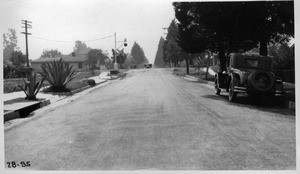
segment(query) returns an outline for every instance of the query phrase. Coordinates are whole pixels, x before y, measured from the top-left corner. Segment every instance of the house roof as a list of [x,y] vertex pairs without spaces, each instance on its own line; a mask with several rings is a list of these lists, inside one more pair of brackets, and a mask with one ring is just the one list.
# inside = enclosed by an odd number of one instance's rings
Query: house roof
[[75,57],[67,55],[63,55],[65,56],[61,56],[62,60],[66,62],[81,62],[86,61],[87,58],[86,55],[75,55]]
[[88,53],[91,49],[92,48],[88,48],[86,49],[81,51],[77,53],[76,52],[74,57],[71,55],[61,55],[57,57],[51,58],[52,57],[41,58],[34,60],[31,61],[34,63],[43,63],[50,62],[54,60],[57,61],[61,59],[65,62],[81,62],[86,61]]
[[86,56],[88,54],[91,49],[92,48],[88,48],[84,50],[79,51],[81,52],[75,53],[75,56],[80,55],[85,55]]
[[86,60],[87,59],[86,56],[82,55],[76,55],[75,57],[67,55],[61,55],[60,57],[48,58],[41,58],[34,60],[32,60],[32,63],[44,63],[54,61],[54,60],[57,61],[61,59],[65,62],[82,62]]
[[56,57],[52,58],[41,58],[34,60],[33,59],[31,63],[44,63],[54,61],[54,60],[57,61],[61,59],[60,57]]

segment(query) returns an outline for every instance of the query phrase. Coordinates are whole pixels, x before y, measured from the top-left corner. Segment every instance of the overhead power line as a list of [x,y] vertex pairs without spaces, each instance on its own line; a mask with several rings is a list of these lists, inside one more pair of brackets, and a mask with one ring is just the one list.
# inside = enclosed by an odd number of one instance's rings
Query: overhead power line
[[[76,41],[67,41],[59,40],[55,40],[44,38],[38,36],[32,35],[32,37],[37,39],[53,42],[68,43],[73,43]],[[109,35],[111,36],[106,36],[101,38],[89,40],[84,40],[81,42],[91,42],[101,40],[103,40],[110,37],[112,37],[115,35]]]
[[88,40],[82,42],[91,42],[101,40],[103,40],[110,37],[113,37],[115,35],[112,35],[104,37],[98,39]]

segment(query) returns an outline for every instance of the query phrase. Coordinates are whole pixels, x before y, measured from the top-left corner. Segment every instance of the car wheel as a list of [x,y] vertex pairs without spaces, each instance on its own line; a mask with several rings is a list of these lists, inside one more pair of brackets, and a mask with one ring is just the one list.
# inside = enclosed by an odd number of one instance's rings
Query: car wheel
[[254,90],[259,91],[265,92],[270,91],[274,88],[275,83],[275,79],[270,72],[264,71],[255,71],[249,76],[249,80],[250,84]]
[[229,94],[229,100],[230,102],[234,102],[234,101],[236,98],[236,93],[234,89],[234,83],[235,79],[233,78],[232,78],[229,85],[229,92],[228,90]]
[[216,95],[220,95],[221,90],[220,89],[218,86],[218,81],[216,76],[215,80],[215,84],[214,88],[215,92]]

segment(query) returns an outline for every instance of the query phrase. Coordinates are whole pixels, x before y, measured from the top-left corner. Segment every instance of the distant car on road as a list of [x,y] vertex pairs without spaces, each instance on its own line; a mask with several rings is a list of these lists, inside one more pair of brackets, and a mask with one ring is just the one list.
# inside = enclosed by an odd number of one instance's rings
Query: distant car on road
[[229,94],[229,101],[234,101],[238,93],[246,93],[253,96],[258,95],[264,95],[275,96],[275,94],[283,94],[283,83],[281,79],[275,77],[274,73],[271,72],[271,66],[272,60],[270,57],[258,55],[250,54],[245,54],[231,53],[229,56],[229,64],[226,72],[217,73],[215,76],[215,93],[219,96],[221,89],[225,89]]
[[131,67],[129,68],[133,69],[137,69],[138,66],[135,64],[133,64],[129,66]]
[[145,66],[143,67],[148,68],[152,68],[152,64],[151,63],[147,63],[143,65]]

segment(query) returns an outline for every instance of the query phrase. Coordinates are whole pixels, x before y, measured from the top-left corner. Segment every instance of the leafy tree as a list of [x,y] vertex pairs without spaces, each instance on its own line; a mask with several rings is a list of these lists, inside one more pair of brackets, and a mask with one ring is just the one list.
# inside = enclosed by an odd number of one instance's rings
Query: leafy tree
[[75,53],[79,53],[80,51],[88,49],[87,45],[83,42],[79,40],[75,41],[75,47],[73,48],[74,52]]
[[[125,62],[127,56],[124,52],[124,49],[120,50],[117,50],[116,60],[119,65],[120,63],[120,68],[122,69],[123,67],[122,66]],[[115,57],[115,51],[116,50],[112,49],[112,58],[114,61]]]
[[121,64],[120,65],[120,68],[124,68],[121,66],[124,64],[127,57],[127,54],[123,52],[125,51],[123,49],[121,50],[120,51],[117,56],[117,63]]
[[154,62],[154,66],[157,67],[163,67],[164,65],[164,61],[163,57],[164,59],[163,55],[164,56],[163,52],[163,48],[164,42],[165,41],[164,38],[161,37],[159,41],[158,47],[155,58]]
[[15,51],[13,52],[12,53],[10,59],[10,60],[14,66],[18,67],[18,68],[23,66],[26,62],[26,56],[20,51]]
[[17,46],[17,41],[16,30],[15,30],[11,28],[8,29],[9,32],[4,34],[3,35],[3,56],[4,64],[9,64],[9,60],[11,56],[11,54],[15,51],[19,50],[19,48]]
[[109,58],[103,53],[104,52],[100,49],[91,49],[88,54],[87,57],[86,63],[89,65],[89,69],[94,73],[93,71],[96,67],[96,63],[99,61],[100,64],[105,64],[105,59]]
[[[281,34],[285,34],[289,36],[294,36],[294,1],[262,1],[260,2],[250,2],[242,4],[242,9],[241,18],[244,19],[239,22],[242,24],[240,28],[244,30],[246,34],[250,35],[251,39],[260,43],[260,55],[267,55],[267,47],[268,43],[274,39],[277,40],[281,38]],[[255,13],[248,14],[251,10],[252,12],[255,8]]]
[[136,62],[139,65],[145,63],[149,62],[148,61],[148,60],[145,55],[143,50],[137,42],[134,42],[133,46],[131,50],[131,54],[133,58]]
[[178,66],[178,62],[182,61],[183,59],[183,57],[181,55],[182,49],[178,46],[177,41],[178,30],[175,24],[175,22],[173,19],[168,28],[168,33],[166,37],[166,40],[164,44],[164,52],[165,52],[164,56],[164,60],[167,62],[172,62],[175,66],[176,67]]
[[253,2],[178,2],[173,3],[175,11],[175,15],[178,21],[179,35],[178,41],[181,48],[190,53],[194,53],[201,52],[207,49],[213,52],[218,52],[220,60],[220,70],[222,71],[226,69],[226,57],[225,53],[236,52],[242,52],[250,49],[256,47],[257,43],[260,43],[260,55],[267,55],[267,44],[272,38],[276,38],[280,32],[293,36],[294,32],[293,1],[269,1],[257,2]]
[[[184,60],[184,55],[183,57],[184,53],[183,53],[184,51],[179,47],[178,47],[176,43],[165,41],[165,48],[164,46],[165,50],[164,49],[165,53],[164,55],[166,56],[164,58],[165,62],[172,62],[176,68],[178,65],[178,63]],[[187,58],[186,56],[185,58]]]
[[3,65],[3,77],[4,79],[11,78],[13,75],[13,68],[9,65]]
[[132,55],[128,54],[125,56],[127,56],[125,62],[124,63],[124,67],[128,68],[132,65],[137,64],[135,60],[134,60]]
[[275,68],[284,69],[288,69],[290,70],[295,68],[294,61],[295,54],[294,53],[294,46],[295,45],[289,46],[287,42],[280,43],[279,41],[279,43],[275,43],[269,44],[268,49],[269,55],[273,57],[273,67]]
[[189,59],[192,57],[186,53],[178,44],[178,29],[175,23],[175,19],[174,21],[173,19],[168,28],[168,33],[166,37],[166,42],[165,40],[163,48],[164,54],[163,53],[164,60],[165,62],[169,62],[174,64],[175,67],[177,67],[179,62],[185,60],[186,64],[187,72],[189,75]]
[[108,58],[105,60],[105,65],[107,69],[113,69],[114,67],[114,61],[112,59]]
[[[198,53],[204,52],[205,50],[209,50],[213,52],[218,52],[220,60],[221,66],[220,70],[222,71],[226,69],[226,58],[225,54],[226,48],[226,43],[234,41],[233,37],[236,33],[232,34],[235,25],[233,23],[236,19],[234,14],[238,15],[238,8],[236,3],[204,2],[185,2],[183,3],[173,3],[175,9],[175,13],[176,17],[179,22],[178,24],[179,32],[178,42],[181,48],[188,52],[193,54]],[[227,42],[226,38],[231,39]]]
[[52,49],[50,50],[45,49],[47,50],[44,50],[41,56],[41,58],[52,58],[62,55],[60,51]]

